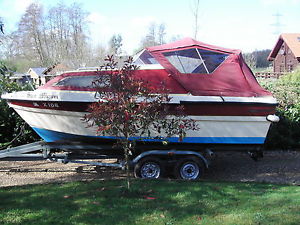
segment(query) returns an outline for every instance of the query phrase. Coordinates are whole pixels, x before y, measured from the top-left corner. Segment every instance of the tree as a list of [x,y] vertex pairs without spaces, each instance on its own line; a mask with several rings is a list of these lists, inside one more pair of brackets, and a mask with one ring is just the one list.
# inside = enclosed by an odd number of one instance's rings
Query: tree
[[69,56],[68,60],[72,63],[74,67],[79,66],[84,63],[85,64],[88,60],[90,57],[89,51],[89,47],[87,42],[88,38],[86,33],[87,29],[87,19],[88,13],[82,10],[82,8],[80,4],[74,3],[69,7],[67,8],[66,17],[67,25],[67,29],[68,29],[70,33],[68,39],[70,43]]
[[165,26],[163,23],[158,25],[155,23],[151,23],[149,26],[147,35],[142,39],[142,46],[143,48],[148,47],[165,44],[166,27]]
[[252,53],[246,53],[242,55],[244,56],[243,57],[246,63],[252,70],[256,69],[256,59],[254,54]]
[[106,60],[107,64],[103,66],[104,72],[98,70],[99,78],[93,82],[96,89],[96,96],[98,101],[90,106],[90,113],[85,116],[84,120],[89,123],[89,126],[97,126],[99,134],[106,136],[114,136],[123,149],[128,172],[129,166],[129,158],[131,153],[135,151],[135,145],[137,141],[155,137],[156,139],[163,140],[168,137],[178,135],[180,140],[185,136],[186,129],[198,129],[193,120],[185,119],[182,107],[172,111],[166,106],[170,99],[168,92],[163,85],[160,87],[154,87],[148,82],[138,77],[136,72],[137,66],[133,64],[131,57],[124,61],[124,65],[119,69],[113,56],[109,56]]
[[121,48],[123,44],[122,43],[123,40],[121,35],[119,34],[114,34],[110,40],[109,42],[110,54],[116,55],[116,56],[120,55],[122,51]]
[[243,56],[246,62],[252,70],[253,69],[260,68],[264,68],[269,67],[271,63],[267,59],[268,55],[270,54],[271,50],[267,49],[263,50],[256,50],[250,53],[244,53]]
[[271,62],[267,60],[268,57],[271,51],[270,49],[267,49],[263,50],[255,51],[254,53],[256,56],[256,67],[258,68],[262,68],[269,67],[271,64]]
[[158,32],[157,37],[158,35],[157,39],[159,40],[157,40],[159,45],[165,44],[165,39],[166,31],[165,31],[166,29],[165,24],[160,24],[158,28]]
[[[0,109],[1,107],[0,116],[0,149],[6,148],[9,146],[16,146],[21,144],[25,144],[38,139],[37,135],[35,133],[17,114],[13,109],[9,107],[6,101],[0,98]],[[9,74],[13,72],[8,68],[6,66],[3,62],[0,62],[0,97],[3,93],[17,91],[28,90],[29,87],[25,86],[20,86],[16,83],[9,81]]]
[[47,27],[48,32],[46,35],[50,51],[51,58],[53,62],[63,62],[67,64],[71,67],[77,67],[84,63],[90,58],[88,46],[87,41],[88,38],[86,34],[87,28],[87,19],[88,13],[82,10],[82,7],[78,4],[74,3],[69,7],[61,2],[56,6],[49,9],[45,22]]
[[47,55],[45,47],[45,43],[43,37],[43,32],[45,29],[42,22],[43,20],[43,10],[42,6],[36,3],[33,3],[28,6],[25,13],[22,17],[18,25],[18,29],[15,34],[16,42],[19,47],[24,55],[30,58],[35,61],[39,61],[42,65],[46,65],[47,61]]
[[[15,146],[20,144],[24,144],[34,140],[37,140],[37,136],[29,126],[18,116],[14,110],[9,107],[5,100],[0,98],[0,108],[1,108],[0,115],[0,150],[12,145]],[[22,87],[15,83],[9,81],[9,76],[13,71],[7,67],[4,62],[0,61],[0,97],[3,93],[24,90],[28,89],[27,85]],[[0,17],[0,24],[1,28],[0,29],[2,33],[4,33],[3,28],[3,24]],[[3,40],[1,36],[0,41]]]
[[92,52],[88,43],[87,26],[87,14],[78,3],[74,3],[69,6],[66,5],[61,2],[48,10],[44,10],[41,4],[35,3],[30,4],[18,24],[18,29],[11,34],[6,36],[5,43],[5,55],[9,56],[15,62],[25,61],[31,66],[42,66],[46,67],[58,62],[62,62],[70,67],[76,68],[89,61],[92,57]]

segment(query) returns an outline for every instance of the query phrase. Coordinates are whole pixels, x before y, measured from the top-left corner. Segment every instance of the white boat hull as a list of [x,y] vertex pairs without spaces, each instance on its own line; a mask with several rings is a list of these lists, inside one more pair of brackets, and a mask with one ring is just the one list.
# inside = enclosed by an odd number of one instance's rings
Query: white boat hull
[[[181,143],[218,144],[263,144],[267,135],[268,130],[271,123],[265,116],[189,116],[188,118],[195,120],[200,130],[188,131],[186,136]],[[33,108],[15,105],[11,105],[24,120],[46,141],[50,142],[70,139],[99,138],[112,139],[115,137],[103,136],[97,136],[96,127],[88,127],[87,123],[83,121],[83,118],[86,113],[47,109]],[[179,138],[177,137],[172,137],[167,140],[178,144]]]

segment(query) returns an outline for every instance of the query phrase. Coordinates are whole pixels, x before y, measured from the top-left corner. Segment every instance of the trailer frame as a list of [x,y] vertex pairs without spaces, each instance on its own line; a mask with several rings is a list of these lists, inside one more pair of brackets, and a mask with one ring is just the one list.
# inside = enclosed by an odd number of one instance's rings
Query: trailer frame
[[[126,164],[123,152],[115,148],[113,144],[109,143],[100,144],[96,144],[77,142],[51,142],[40,141],[32,143],[6,149],[0,151],[0,161],[23,161],[46,160],[63,163],[75,163],[89,165],[99,167],[110,167],[124,169],[126,168]],[[209,146],[202,147],[198,145],[198,149],[189,147],[180,146],[180,149],[170,148],[163,146],[160,148],[156,145],[147,144],[147,148],[139,148],[138,152],[130,156],[129,168],[133,170],[135,177],[144,178],[158,178],[166,174],[166,170],[172,171],[176,178],[193,180],[201,177],[204,171],[209,168],[211,161],[215,154],[214,153]],[[113,158],[118,160],[114,163],[101,162],[95,161],[98,159],[111,159]],[[252,152],[258,152],[256,150]]]

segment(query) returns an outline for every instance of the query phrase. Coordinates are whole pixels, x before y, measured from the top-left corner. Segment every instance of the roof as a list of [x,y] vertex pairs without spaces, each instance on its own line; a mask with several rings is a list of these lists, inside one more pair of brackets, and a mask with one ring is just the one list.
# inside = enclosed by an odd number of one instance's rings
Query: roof
[[59,74],[65,71],[67,71],[71,69],[65,65],[64,64],[56,63],[57,64],[53,64],[53,65],[48,67],[44,72],[45,75],[50,76],[56,76],[59,72]]
[[30,69],[38,75],[40,76],[44,75],[44,73],[47,68],[45,67],[39,67],[35,68],[30,68],[29,71]]
[[197,46],[206,49],[220,51],[230,53],[234,53],[238,54],[242,51],[235,49],[230,49],[216,46],[208,44],[195,40],[191,38],[185,38],[171,43],[157,46],[145,48],[150,52],[152,52],[165,50],[169,50],[187,47]]
[[26,76],[29,76],[27,74],[19,73],[12,73],[14,74],[9,77],[12,79],[20,79]]
[[271,61],[276,57],[279,51],[281,46],[282,46],[283,42],[285,42],[292,52],[296,58],[300,58],[300,33],[284,33],[280,35],[273,49],[268,57],[268,60]]
[[[168,73],[186,92],[196,96],[241,96],[245,97],[262,96],[269,96],[272,94],[265,90],[259,85],[252,72],[245,62],[243,58],[240,50],[224,48],[211,45],[188,38],[184,38],[184,39],[168,44],[146,48],[156,60],[159,64],[163,66]],[[195,48],[199,49],[202,63],[198,62],[194,64],[198,67],[194,71],[187,70],[187,72],[176,67],[177,62],[179,61],[178,65],[188,65],[188,67],[196,61],[188,61],[190,57],[193,60],[192,52],[184,53],[182,58],[178,57],[181,51],[183,51]],[[175,61],[173,61],[165,55],[171,52],[176,52],[177,57]],[[211,66],[212,70],[209,72],[206,65],[206,73],[200,71],[204,64]],[[212,67],[215,63],[219,65],[216,67]],[[150,72],[146,77],[151,77]]]
[[62,64],[53,64],[52,66],[46,67],[42,67],[30,68],[29,71],[31,70],[39,76],[49,76],[47,77],[55,76],[59,73],[69,70],[70,69],[66,66]]

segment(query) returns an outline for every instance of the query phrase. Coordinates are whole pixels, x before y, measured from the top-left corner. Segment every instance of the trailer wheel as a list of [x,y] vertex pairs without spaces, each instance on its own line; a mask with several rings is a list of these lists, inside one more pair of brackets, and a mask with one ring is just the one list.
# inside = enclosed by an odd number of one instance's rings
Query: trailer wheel
[[189,180],[196,180],[200,178],[203,174],[204,170],[204,168],[203,164],[201,160],[195,157],[186,157],[186,158],[179,160],[176,164],[174,168],[174,173],[176,178],[180,179]]
[[76,173],[83,173],[83,166],[80,166],[75,169],[76,171]]
[[161,160],[155,157],[149,157],[142,159],[138,162],[134,168],[134,176],[137,178],[152,179],[156,179],[162,177],[164,173],[164,169],[163,164]]

